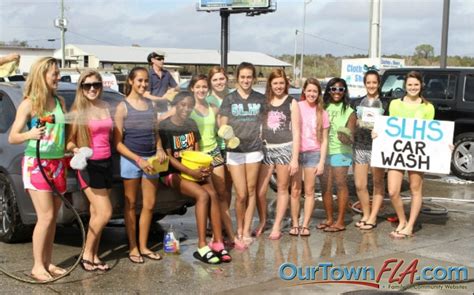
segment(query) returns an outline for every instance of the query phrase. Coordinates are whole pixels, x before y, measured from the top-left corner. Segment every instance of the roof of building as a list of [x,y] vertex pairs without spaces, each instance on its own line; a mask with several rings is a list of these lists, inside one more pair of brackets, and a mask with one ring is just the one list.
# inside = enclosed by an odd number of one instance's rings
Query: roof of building
[[[101,62],[126,63],[146,63],[147,55],[154,51],[161,51],[166,54],[165,61],[166,64],[186,65],[219,65],[221,59],[219,51],[215,50],[199,49],[168,48],[150,47],[119,46],[99,45],[67,44],[78,48],[89,55],[93,55],[98,58]],[[292,65],[287,63],[266,54],[258,52],[244,51],[230,51],[228,55],[228,65],[237,65],[244,61],[249,62],[258,66],[287,67]]]

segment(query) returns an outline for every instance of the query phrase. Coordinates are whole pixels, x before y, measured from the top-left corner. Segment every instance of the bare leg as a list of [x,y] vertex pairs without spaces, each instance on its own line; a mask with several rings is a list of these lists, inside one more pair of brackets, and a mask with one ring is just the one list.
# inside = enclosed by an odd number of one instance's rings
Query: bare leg
[[[208,193],[198,183],[181,178],[178,174],[174,174],[173,177],[172,186],[180,191],[180,192],[193,198],[196,200],[195,211],[196,221],[198,236],[198,248],[201,248],[207,245],[206,240],[206,224],[208,216],[210,198]],[[216,230],[214,226],[212,230]],[[222,231],[220,227],[220,231]]]
[[345,228],[344,218],[346,209],[347,209],[348,197],[349,194],[347,184],[347,177],[348,167],[332,167],[333,176],[334,178],[337,190],[338,206],[338,216],[335,224],[330,227],[334,228],[341,229]]
[[403,229],[399,231],[401,234],[405,234],[410,235],[413,233],[413,229],[418,216],[422,206],[422,195],[423,175],[424,174],[420,172],[410,171],[408,173],[409,177],[411,196],[411,207],[409,219],[407,225]]
[[34,229],[32,239],[34,263],[31,274],[40,280],[47,280],[51,278],[51,276],[48,271],[48,268],[50,261],[46,261],[48,254],[47,255],[50,233],[52,227],[55,227],[55,206],[54,201],[55,197],[51,194],[53,193],[30,190],[29,191],[37,216],[37,222]]
[[284,218],[286,211],[288,207],[289,196],[288,189],[290,178],[290,173],[288,165],[280,165],[276,165],[277,179],[277,198],[276,215],[271,234],[269,235],[278,235],[281,231],[281,223]]
[[359,222],[356,223],[356,226],[360,227],[365,222],[369,219],[370,213],[370,198],[367,186],[368,181],[368,177],[369,165],[367,164],[360,164],[354,163],[354,178],[357,195],[360,202],[361,207],[362,211],[362,217]]
[[247,208],[245,212],[245,216],[243,232],[243,238],[251,238],[251,229],[253,218],[254,213],[256,205],[256,200],[257,196],[256,189],[258,178],[259,169],[261,165],[259,161],[258,163],[249,163],[245,164],[248,199]]
[[220,166],[215,168],[214,168],[212,176],[212,181],[217,194],[218,204],[219,204],[221,220],[228,237],[230,241],[234,241],[235,236],[234,234],[232,222],[229,209],[229,203],[230,198],[228,195],[229,193],[227,189],[226,182],[226,175],[225,166]]
[[129,255],[137,256],[141,255],[140,254],[137,243],[136,234],[136,205],[137,191],[139,187],[141,179],[140,178],[136,179],[124,179],[124,193],[125,197],[124,208],[124,215],[126,230],[128,238],[129,244]]
[[[377,216],[380,209],[381,208],[385,193],[385,184],[384,180],[385,174],[385,169],[378,168],[372,167],[373,187],[373,195],[371,212],[369,218],[366,222],[369,224],[377,224]],[[370,226],[361,226],[362,229],[366,228],[370,228]]]
[[388,170],[388,192],[399,221],[399,224],[395,231],[396,232],[401,231],[406,225],[407,221],[406,216],[404,210],[403,203],[401,199],[400,192],[403,179],[404,171],[398,170]]
[[244,223],[248,194],[246,180],[246,176],[245,165],[228,165],[228,168],[232,176],[232,179],[235,187],[236,193],[235,206],[235,210],[237,225],[237,231],[238,239],[241,239],[243,237]]
[[309,225],[313,213],[315,201],[314,199],[315,187],[315,177],[316,167],[312,167],[310,168],[304,168],[304,177],[305,181],[304,183],[305,189],[304,187],[305,192],[304,211],[304,217],[301,234],[304,235],[310,235],[309,229]]
[[220,207],[218,197],[213,185],[212,180],[211,179],[200,187],[205,190],[209,196],[210,206],[210,219],[212,227],[213,233],[214,242],[218,242],[219,243],[223,242],[222,231],[222,221]]
[[290,202],[291,212],[292,226],[292,230],[290,230],[290,233],[295,234],[297,234],[294,229],[299,228],[300,201],[301,196],[301,192],[302,178],[303,169],[301,166],[298,171],[292,178],[292,185]]
[[267,220],[267,199],[266,201],[267,196],[268,186],[274,169],[274,165],[267,165],[265,164],[260,166],[259,177],[258,175],[257,196],[257,209],[259,217],[259,224],[255,231],[255,236],[259,236],[264,230],[265,225]]
[[333,180],[333,176],[332,167],[326,164],[324,171],[325,171],[321,178],[322,197],[323,201],[323,205],[326,212],[326,220],[322,224],[318,225],[318,228],[323,229],[327,226],[331,226],[334,222],[333,211],[333,192],[332,188]]
[[153,253],[148,247],[147,245],[149,234],[153,213],[155,207],[157,195],[156,194],[158,187],[158,180],[156,179],[142,178],[141,182],[142,192],[142,208],[139,221],[139,245],[140,253],[144,254],[149,253]]
[[[112,215],[112,208],[107,189],[102,189],[86,188],[84,192],[90,203],[90,218],[83,257],[84,259],[94,263],[99,263],[98,250],[101,234],[105,226],[106,226]],[[84,263],[84,267],[93,269],[90,265]]]

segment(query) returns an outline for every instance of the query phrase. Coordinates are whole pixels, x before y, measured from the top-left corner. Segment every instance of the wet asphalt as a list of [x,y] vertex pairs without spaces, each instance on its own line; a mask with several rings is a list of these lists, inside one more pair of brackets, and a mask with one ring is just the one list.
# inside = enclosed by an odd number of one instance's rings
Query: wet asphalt
[[[286,220],[282,239],[275,241],[267,239],[269,231],[259,238],[245,251],[231,250],[233,262],[214,266],[201,263],[192,257],[197,245],[197,239],[193,208],[189,208],[187,215],[166,217],[155,226],[150,237],[151,249],[163,252],[163,232],[172,224],[181,237],[181,255],[165,255],[162,261],[147,260],[143,265],[132,264],[127,258],[127,241],[124,227],[119,221],[104,230],[101,246],[102,257],[113,269],[105,273],[83,271],[79,266],[66,278],[48,285],[31,285],[18,282],[0,274],[0,293],[125,293],[190,294],[306,294],[310,293],[333,294],[382,294],[389,291],[393,294],[402,287],[410,285],[410,263],[417,271],[413,276],[414,282],[420,281],[421,270],[426,267],[439,268],[438,273],[441,279],[445,268],[454,267],[465,267],[468,279],[474,278],[474,183],[460,180],[454,177],[440,177],[427,175],[424,187],[424,203],[414,238],[399,240],[390,239],[389,233],[397,225],[386,220],[394,215],[389,200],[384,201],[377,228],[372,231],[361,231],[353,226],[360,217],[353,211],[348,212],[346,219],[347,230],[337,233],[326,233],[315,229],[315,225],[324,219],[321,202],[317,201],[312,221],[310,237],[292,237],[287,234],[290,220]],[[27,276],[32,262],[31,243],[10,244],[0,243],[0,266],[19,276]],[[54,261],[64,267],[71,267],[80,250],[81,242],[79,230],[73,227],[60,227],[57,232],[54,253]],[[461,283],[455,284],[436,284],[414,286],[406,291],[415,294],[474,294],[474,283]],[[356,280],[337,277],[344,267],[372,267],[378,277],[383,265],[392,258],[387,267],[393,270],[383,272],[378,281],[376,277]],[[332,282],[324,279],[321,267],[314,278],[305,279],[307,267],[319,266],[330,263],[336,268]],[[291,265],[302,268],[301,279],[297,276],[289,281],[281,279],[280,268],[283,264],[288,265],[283,275],[289,279],[292,273]],[[407,274],[401,282],[392,281],[403,277],[403,271]],[[351,192],[351,200],[356,202],[356,197]],[[275,197],[272,192],[268,197],[270,201]],[[409,192],[404,190],[403,195],[409,197]]]

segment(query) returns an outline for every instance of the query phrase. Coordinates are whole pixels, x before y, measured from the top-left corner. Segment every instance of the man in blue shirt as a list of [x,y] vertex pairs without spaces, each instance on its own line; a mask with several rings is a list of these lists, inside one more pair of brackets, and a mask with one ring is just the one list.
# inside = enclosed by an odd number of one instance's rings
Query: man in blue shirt
[[148,91],[145,92],[144,96],[154,102],[157,109],[158,113],[163,113],[167,112],[168,108],[168,102],[167,98],[163,97],[170,88],[174,88],[179,92],[179,88],[176,82],[168,71],[163,68],[165,55],[164,53],[159,51],[155,51],[150,53],[147,58],[148,62],[150,66],[149,73],[149,82]]

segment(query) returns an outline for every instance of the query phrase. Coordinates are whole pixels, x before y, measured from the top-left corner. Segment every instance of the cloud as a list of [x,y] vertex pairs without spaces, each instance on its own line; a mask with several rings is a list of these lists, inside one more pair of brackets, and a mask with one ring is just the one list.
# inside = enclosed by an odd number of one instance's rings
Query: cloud
[[[65,0],[67,18],[70,24],[66,37],[66,43],[130,45],[137,44],[144,46],[215,49],[220,49],[220,18],[217,12],[209,13],[196,11],[197,0],[121,0],[107,1]],[[306,6],[305,53],[344,55],[367,52],[369,25],[370,0],[314,0]],[[300,32],[297,37],[297,51],[302,51],[303,0],[279,0],[276,12],[253,17],[248,17],[242,14],[231,14],[230,19],[230,50],[259,51],[275,55],[284,54],[293,54],[295,45],[295,29]],[[382,52],[388,54],[412,54],[417,45],[427,43],[433,45],[437,54],[439,52],[441,36],[442,0],[382,0]],[[59,1],[55,0],[3,0],[0,4],[0,40],[7,41],[14,39],[27,40],[33,45],[60,47],[59,42],[49,43],[45,39],[59,38],[59,30],[53,27],[53,20],[59,16]],[[451,0],[449,47],[448,51],[450,55],[474,55],[474,0]]]

